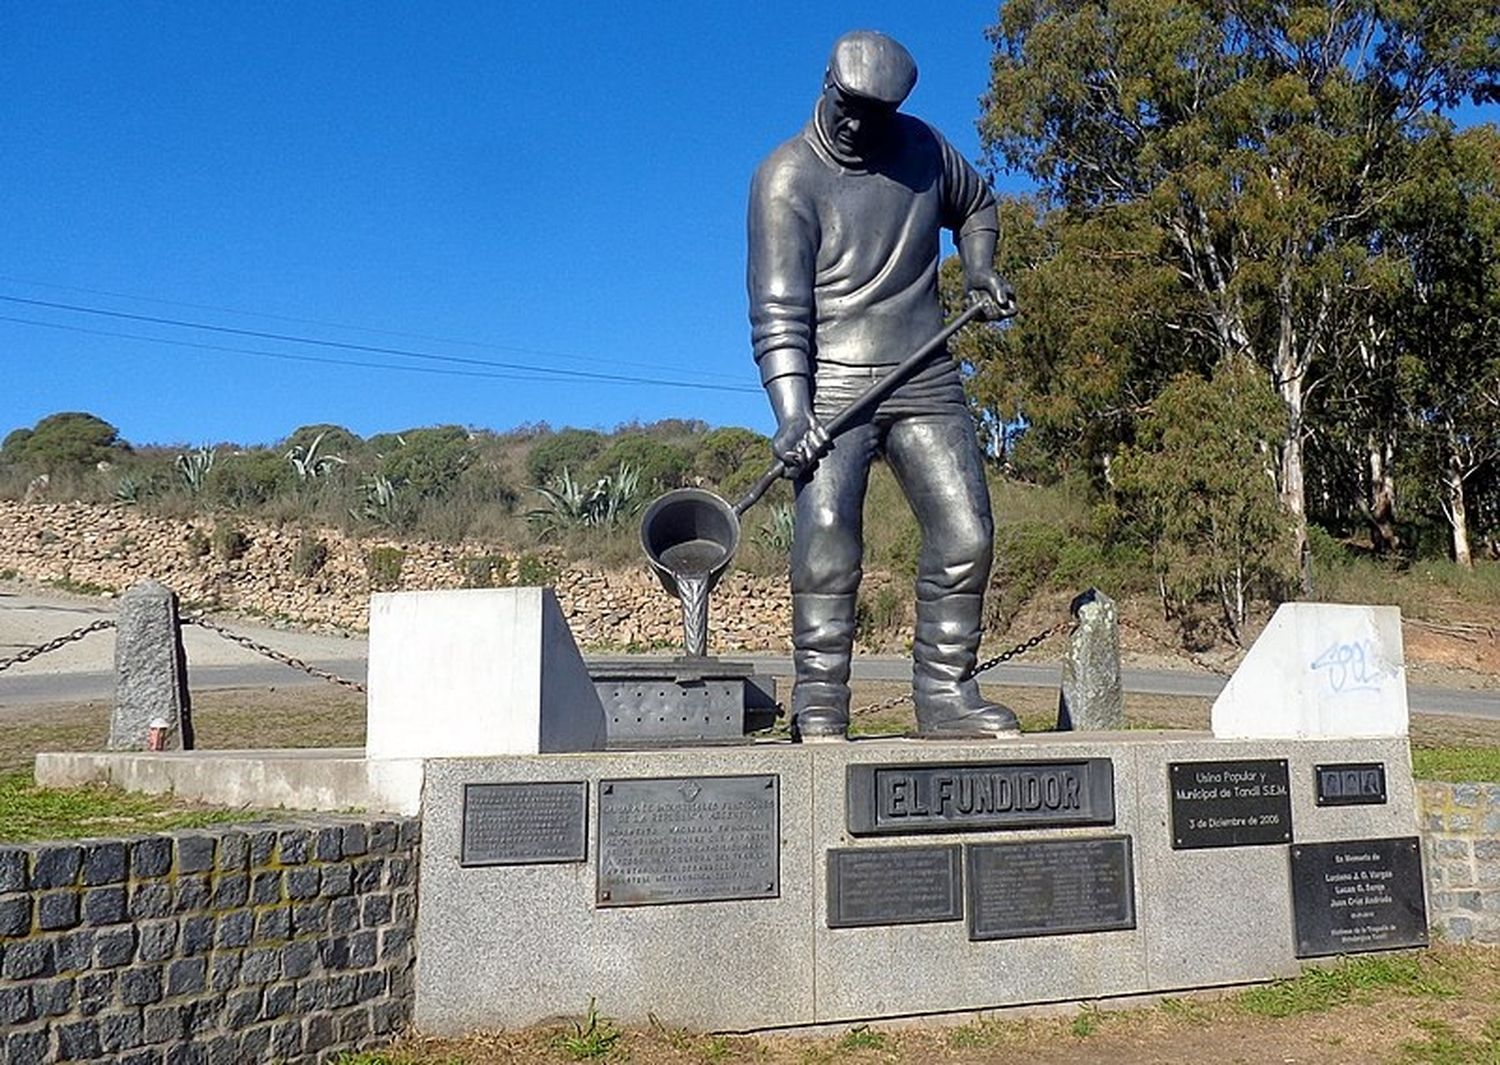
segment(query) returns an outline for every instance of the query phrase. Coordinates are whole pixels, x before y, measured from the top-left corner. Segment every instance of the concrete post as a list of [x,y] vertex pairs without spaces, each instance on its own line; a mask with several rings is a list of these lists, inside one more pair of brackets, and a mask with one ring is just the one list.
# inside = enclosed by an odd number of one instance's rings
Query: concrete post
[[131,587],[119,600],[115,654],[117,685],[108,743],[110,750],[144,750],[153,748],[151,731],[155,726],[160,734],[159,749],[184,750],[194,747],[185,654],[182,642],[175,593],[157,582],[147,581]]
[[1073,599],[1070,609],[1077,621],[1064,661],[1057,727],[1059,731],[1100,731],[1116,730],[1124,728],[1123,695],[1120,667],[1117,609],[1115,602],[1095,588]]

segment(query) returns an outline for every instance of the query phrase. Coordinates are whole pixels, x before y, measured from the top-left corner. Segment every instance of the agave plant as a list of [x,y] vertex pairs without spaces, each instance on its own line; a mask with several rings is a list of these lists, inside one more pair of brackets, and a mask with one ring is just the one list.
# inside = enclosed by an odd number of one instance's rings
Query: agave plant
[[204,446],[193,452],[177,454],[175,461],[175,467],[181,481],[189,493],[196,496],[200,493],[215,462],[216,453],[212,447]]
[[784,553],[790,551],[794,528],[794,512],[792,506],[782,503],[773,507],[768,516],[760,525],[760,541],[767,547],[775,551]]
[[293,468],[300,483],[306,483],[327,475],[335,466],[346,465],[346,460],[335,454],[319,454],[319,447],[326,433],[319,433],[309,445],[296,445],[289,450],[286,457]]
[[623,462],[613,473],[604,475],[590,485],[574,480],[567,466],[549,485],[534,487],[535,491],[544,498],[546,505],[528,512],[527,518],[544,529],[588,527],[614,527],[637,510],[641,502],[638,470]]
[[387,476],[377,474],[371,480],[360,485],[359,489],[362,494],[362,501],[359,508],[350,510],[350,514],[357,519],[366,519],[381,525],[390,526],[396,524],[397,503],[398,489]]
[[119,480],[114,492],[116,501],[126,505],[139,505],[142,494],[142,487],[135,479],[128,475],[123,475]]

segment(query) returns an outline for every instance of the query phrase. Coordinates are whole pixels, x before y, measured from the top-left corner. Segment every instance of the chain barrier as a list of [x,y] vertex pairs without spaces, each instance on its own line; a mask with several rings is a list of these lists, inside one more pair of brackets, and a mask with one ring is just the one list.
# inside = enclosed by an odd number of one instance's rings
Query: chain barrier
[[[1014,658],[1024,655],[1046,641],[1064,631],[1071,630],[1076,623],[1071,617],[1064,619],[1006,650],[983,661],[975,667],[972,676],[976,676]],[[912,701],[911,692],[903,692],[883,700],[862,706],[851,711],[851,717],[892,709]]]
[[201,616],[183,616],[180,620],[183,625],[194,625],[212,632],[229,641],[272,660],[317,678],[325,680],[361,693],[367,692],[365,685],[311,665],[302,660],[243,636]]
[[86,637],[93,633],[113,628],[117,625],[115,619],[100,619],[35,647],[29,648],[14,656],[0,660],[0,671],[4,671],[12,666],[24,663]]
[[1205,671],[1227,678],[1231,675],[1231,671],[1212,664],[1195,653],[1174,645],[1123,616],[1117,616],[1118,624],[1162,648],[1174,656],[1185,658]]

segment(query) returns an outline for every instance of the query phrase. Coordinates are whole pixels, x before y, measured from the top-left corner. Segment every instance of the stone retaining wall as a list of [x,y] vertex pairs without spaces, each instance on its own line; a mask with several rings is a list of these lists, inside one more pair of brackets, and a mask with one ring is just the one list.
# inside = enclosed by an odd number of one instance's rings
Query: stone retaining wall
[[1417,781],[1417,796],[1428,888],[1429,925],[1450,940],[1500,945],[1500,784]]
[[[459,588],[470,578],[474,560],[495,556],[507,557],[514,580],[520,551],[512,546],[481,542],[454,544],[385,538],[358,540],[336,529],[320,529],[305,533],[327,546],[327,561],[313,577],[298,576],[293,566],[303,529],[223,517],[249,536],[249,548],[240,559],[222,560],[206,549],[215,529],[215,518],[172,519],[121,505],[0,501],[0,573],[10,570],[28,580],[119,592],[150,577],[175,590],[186,605],[226,608],[316,625],[365,630],[371,584],[366,561],[371,549],[389,546],[404,553],[396,590]],[[615,570],[578,562],[569,563],[534,546],[524,549],[556,573],[554,584],[576,640],[587,649],[680,649],[682,641],[680,606],[665,595],[644,564]],[[713,593],[710,653],[788,649],[790,604],[786,581],[731,571]],[[867,584],[871,591],[888,578],[873,574]]]
[[411,1021],[419,821],[330,815],[242,827],[221,827],[132,838],[0,847],[0,1065],[106,1060],[128,1065],[213,1065],[269,1061],[316,1062],[385,1041]]

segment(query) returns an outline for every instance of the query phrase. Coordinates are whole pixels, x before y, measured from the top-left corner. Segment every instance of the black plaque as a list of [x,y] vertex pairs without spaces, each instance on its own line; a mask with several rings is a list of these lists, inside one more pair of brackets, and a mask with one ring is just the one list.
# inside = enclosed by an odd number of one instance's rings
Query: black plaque
[[827,853],[827,926],[833,928],[957,921],[963,917],[961,850],[959,845],[939,846],[831,849]]
[[596,898],[601,907],[770,898],[779,895],[779,776],[772,775],[601,780],[598,803],[599,845]]
[[1287,760],[1281,759],[1169,763],[1172,833],[1173,849],[1187,849],[1288,843],[1293,837]]
[[1132,929],[1136,926],[1131,840],[1127,835],[966,845],[966,879],[970,940],[987,940]]
[[848,831],[856,835],[873,835],[1114,824],[1113,765],[1108,757],[1052,761],[1005,761],[946,764],[916,763],[847,766],[846,807]]
[[460,865],[469,866],[579,862],[586,860],[587,782],[573,782],[466,784],[463,789],[462,832]]
[[1289,848],[1297,957],[1313,957],[1428,945],[1428,939],[1420,845],[1416,836],[1299,844]]
[[1387,803],[1385,763],[1342,763],[1314,766],[1316,803],[1320,806],[1378,805]]

